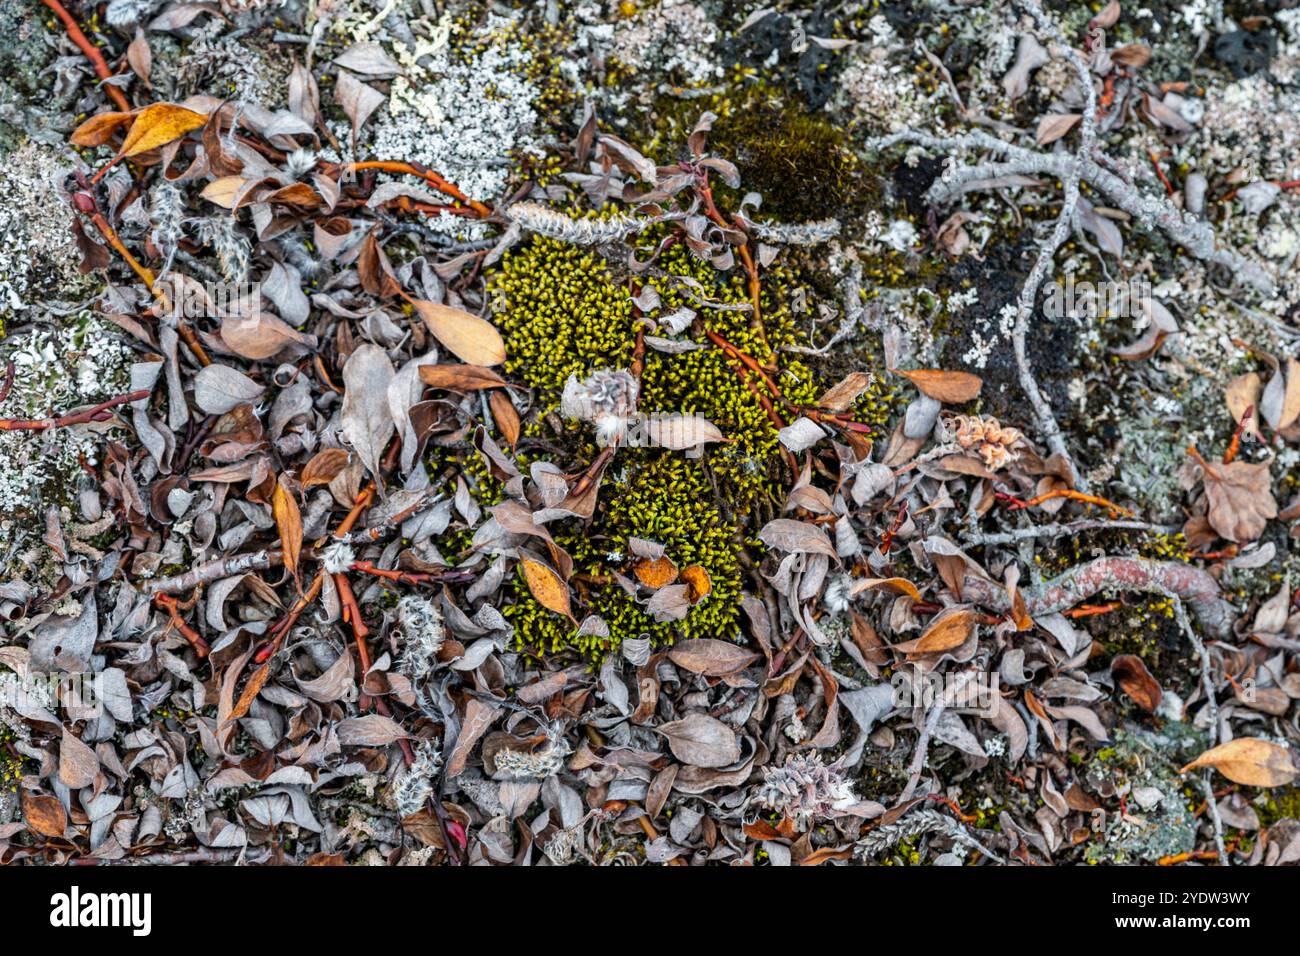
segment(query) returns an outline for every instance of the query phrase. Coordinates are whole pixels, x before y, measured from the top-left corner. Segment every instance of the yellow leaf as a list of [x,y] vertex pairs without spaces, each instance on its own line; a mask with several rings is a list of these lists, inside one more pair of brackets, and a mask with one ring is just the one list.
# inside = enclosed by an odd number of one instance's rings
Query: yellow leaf
[[435,338],[458,358],[469,364],[489,367],[501,364],[505,361],[506,353],[504,342],[496,328],[489,322],[460,309],[423,300],[413,300],[414,306]]
[[138,113],[123,144],[120,157],[134,156],[165,145],[204,125],[207,120],[207,115],[170,103],[158,103],[145,108]]
[[521,559],[521,566],[530,591],[535,599],[549,610],[573,620],[570,607],[570,597],[567,587],[554,570],[542,562],[526,557]]
[[1205,767],[1211,767],[1233,782],[1247,786],[1274,787],[1290,784],[1300,773],[1292,762],[1289,750],[1281,745],[1265,740],[1253,738],[1238,738],[1208,750],[1179,771],[1185,773],[1190,770]]

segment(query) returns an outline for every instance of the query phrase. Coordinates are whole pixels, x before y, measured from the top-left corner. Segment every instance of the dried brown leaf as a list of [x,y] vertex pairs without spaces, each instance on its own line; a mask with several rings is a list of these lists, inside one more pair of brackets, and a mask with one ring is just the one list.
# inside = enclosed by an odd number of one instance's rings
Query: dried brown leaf
[[1111,662],[1111,673],[1122,689],[1147,713],[1154,713],[1163,696],[1162,688],[1141,659],[1134,655],[1119,655]]
[[1212,528],[1225,539],[1240,544],[1252,542],[1262,534],[1269,520],[1277,516],[1278,508],[1272,492],[1268,462],[1251,463],[1238,460],[1228,464],[1201,461],[1204,474],[1204,485],[1208,505],[1207,518]]
[[500,365],[505,361],[506,353],[505,345],[498,330],[489,322],[464,310],[423,300],[414,300],[413,304],[434,337],[458,358],[471,365],[486,366]]
[[673,663],[694,673],[710,677],[720,677],[735,673],[751,665],[760,656],[731,642],[706,638],[687,640],[669,649],[668,656]]
[[919,369],[917,370],[898,370],[898,373],[910,379],[922,393],[940,402],[954,404],[970,401],[978,396],[982,387],[982,379],[972,373],[931,369]]
[[1287,748],[1271,741],[1254,738],[1238,738],[1206,751],[1180,770],[1181,774],[1196,768],[1208,767],[1218,770],[1224,777],[1236,783],[1248,786],[1269,787],[1285,786],[1293,782],[1299,773]]
[[670,750],[679,761],[692,766],[707,768],[718,768],[725,767],[737,761],[740,755],[740,745],[734,730],[715,718],[695,711],[682,719],[665,723],[656,729],[668,739]]

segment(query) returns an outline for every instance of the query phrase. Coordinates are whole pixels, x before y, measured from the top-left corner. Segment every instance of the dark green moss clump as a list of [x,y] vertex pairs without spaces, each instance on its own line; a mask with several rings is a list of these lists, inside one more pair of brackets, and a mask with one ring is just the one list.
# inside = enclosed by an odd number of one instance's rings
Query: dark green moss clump
[[702,113],[713,112],[718,117],[708,138],[707,151],[735,162],[742,182],[738,192],[716,184],[715,192],[732,209],[749,190],[762,194],[761,216],[788,222],[805,222],[834,217],[876,198],[880,190],[852,149],[843,130],[832,124],[823,113],[809,111],[802,96],[762,82],[747,81],[741,78],[722,93],[696,99],[678,100],[665,98],[657,105],[661,120],[657,133],[662,143],[682,144]]

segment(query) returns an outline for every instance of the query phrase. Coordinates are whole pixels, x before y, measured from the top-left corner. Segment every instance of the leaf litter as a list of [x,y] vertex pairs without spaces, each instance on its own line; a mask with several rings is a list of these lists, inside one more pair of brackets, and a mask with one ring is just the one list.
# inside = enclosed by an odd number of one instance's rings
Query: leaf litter
[[[1300,416],[1296,278],[1283,267],[1300,170],[1220,147],[1200,170],[1177,164],[1188,142],[1217,142],[1201,116],[1240,66],[1210,66],[1205,90],[1163,77],[1160,50],[1183,56],[1193,25],[1173,22],[1157,37],[1117,3],[1057,21],[1032,2],[959,14],[953,31],[851,4],[841,14],[699,3],[625,4],[593,21],[580,4],[435,18],[422,3],[187,4],[113,0],[90,32],[112,58],[56,20],[35,25],[63,55],[50,77],[81,100],[16,112],[54,150],[69,277],[44,293],[0,256],[0,285],[19,306],[5,312],[0,452],[66,465],[57,481],[4,484],[6,569],[0,584],[0,862],[803,865],[1280,862],[1300,860],[1295,713],[1300,691],[1300,499],[1294,486]],[[1132,270],[1153,274],[1158,290],[1119,328],[1075,309],[1068,337],[1049,303],[1062,283]],[[1283,20],[1275,59],[1279,97],[1294,96],[1300,22]],[[72,385],[39,375],[64,331],[76,354]],[[970,139],[927,131],[954,104]],[[1040,191],[1073,195],[1054,228]],[[658,90],[655,122],[627,103]],[[1205,188],[1233,215],[1205,214]],[[1224,325],[1196,297],[1212,288]],[[45,0],[84,23],[88,8]],[[1187,254],[1151,244],[1160,229]],[[752,78],[719,81],[736,61]]]

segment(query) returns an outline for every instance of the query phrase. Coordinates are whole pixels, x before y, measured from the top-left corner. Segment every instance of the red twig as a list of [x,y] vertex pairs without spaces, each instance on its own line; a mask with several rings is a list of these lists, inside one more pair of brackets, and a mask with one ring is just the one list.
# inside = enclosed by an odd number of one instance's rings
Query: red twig
[[55,418],[25,420],[21,419],[0,419],[0,431],[39,431],[79,424],[105,421],[112,417],[109,409],[146,398],[151,394],[150,389],[142,389],[104,402],[82,411]]
[[[110,80],[114,75],[101,53],[85,35],[74,18],[67,11],[58,0],[42,0],[42,2],[56,14],[63,23],[69,36],[91,62],[97,75],[103,80]],[[124,112],[130,112],[132,108],[123,91],[109,82],[102,85],[110,99]]]
[[205,658],[209,655],[210,648],[205,639],[196,631],[186,623],[180,612],[177,601],[172,595],[163,593],[156,593],[153,598],[155,604],[167,613],[170,618],[170,626],[174,627],[190,644],[201,659]]
[[1159,179],[1166,189],[1168,195],[1173,195],[1176,191],[1173,185],[1168,178],[1161,167],[1159,158],[1154,151],[1148,151],[1148,156]]
[[1228,448],[1223,457],[1223,465],[1231,464],[1237,456],[1240,450],[1242,436],[1246,425],[1253,415],[1255,410],[1255,405],[1251,404],[1246,409],[1236,427]]

